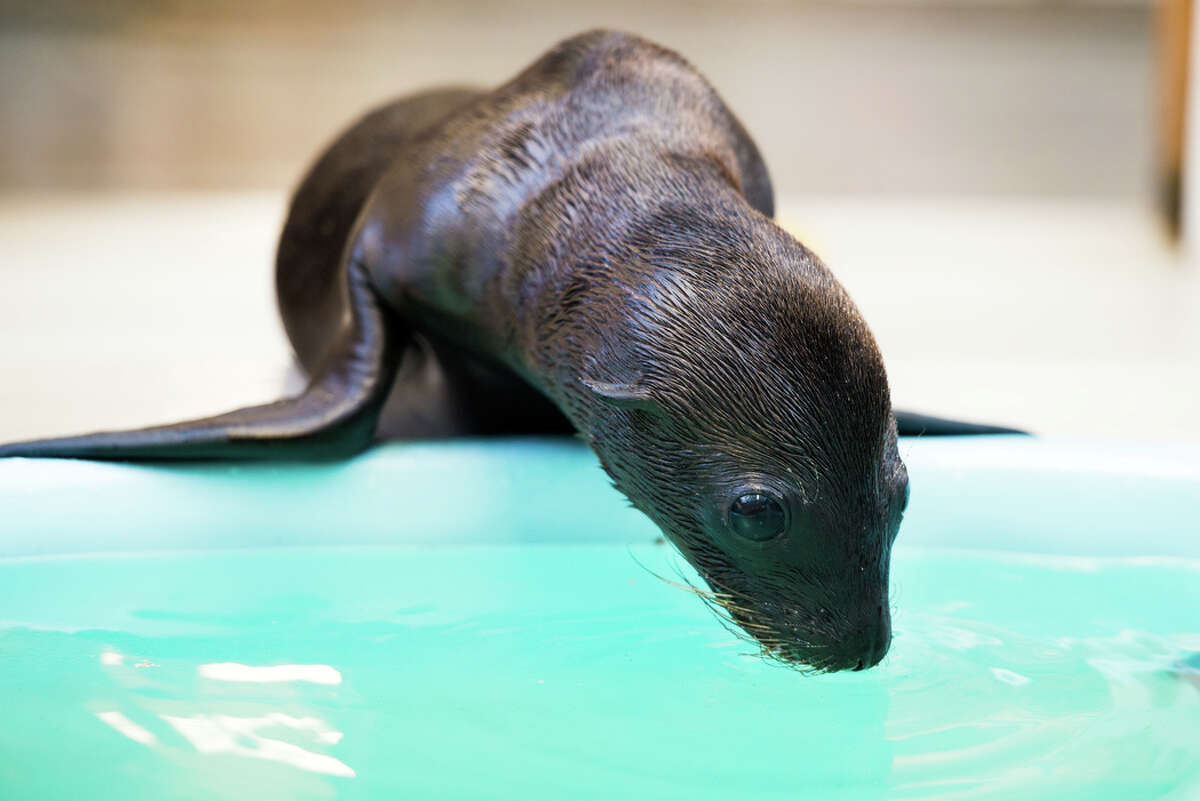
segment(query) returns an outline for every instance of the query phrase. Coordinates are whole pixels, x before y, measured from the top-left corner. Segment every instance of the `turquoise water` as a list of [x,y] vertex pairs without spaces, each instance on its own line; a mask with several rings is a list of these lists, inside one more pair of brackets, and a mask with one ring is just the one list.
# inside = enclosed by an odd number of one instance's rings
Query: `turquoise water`
[[1200,667],[1200,561],[1186,559],[1080,558],[902,547],[894,557],[895,640],[889,658],[875,671],[808,677],[757,659],[693,598],[653,577],[647,569],[670,575],[683,562],[666,546],[610,544],[263,549],[0,560],[0,798],[9,799],[603,799],[1121,799],[1200,799]]

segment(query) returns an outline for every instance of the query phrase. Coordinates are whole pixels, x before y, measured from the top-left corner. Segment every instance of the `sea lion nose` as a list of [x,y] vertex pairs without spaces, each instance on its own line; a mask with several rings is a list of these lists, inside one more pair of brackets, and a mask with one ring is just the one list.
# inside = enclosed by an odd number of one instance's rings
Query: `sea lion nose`
[[863,670],[877,665],[886,654],[890,646],[891,636],[890,613],[885,607],[878,607],[874,621],[861,629],[856,642],[858,654],[858,660],[852,670],[858,671]]

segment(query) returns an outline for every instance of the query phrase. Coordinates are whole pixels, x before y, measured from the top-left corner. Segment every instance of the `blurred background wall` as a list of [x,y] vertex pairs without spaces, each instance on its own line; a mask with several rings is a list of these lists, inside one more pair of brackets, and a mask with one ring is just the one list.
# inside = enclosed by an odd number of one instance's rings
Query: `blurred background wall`
[[367,107],[396,95],[438,83],[497,84],[562,37],[598,25],[634,30],[678,49],[702,68],[760,141],[780,194],[1031,194],[1144,198],[1153,191],[1154,82],[1152,9],[1146,0],[869,0],[862,2],[795,2],[767,0],[582,3],[537,0],[497,3],[468,0],[260,0],[0,0],[0,190],[287,188],[324,141]]
[[[441,83],[501,83],[561,38],[597,25],[628,29],[675,47],[704,71],[758,140],[774,177],[780,220],[828,261],[862,309],[884,353],[894,402],[904,408],[1020,426],[1043,434],[1200,440],[1200,270],[1165,236],[1155,190],[1178,184],[1182,127],[1169,147],[1166,120],[1183,120],[1165,65],[1184,63],[1183,37],[1166,35],[1179,23],[1144,0],[695,0],[591,2],[432,0],[0,0],[0,441],[168,421],[266,401],[302,387],[274,309],[270,264],[288,193],[322,145],[365,109],[397,95]],[[1182,13],[1192,0],[1160,0]],[[1178,59],[1160,57],[1174,40]]]

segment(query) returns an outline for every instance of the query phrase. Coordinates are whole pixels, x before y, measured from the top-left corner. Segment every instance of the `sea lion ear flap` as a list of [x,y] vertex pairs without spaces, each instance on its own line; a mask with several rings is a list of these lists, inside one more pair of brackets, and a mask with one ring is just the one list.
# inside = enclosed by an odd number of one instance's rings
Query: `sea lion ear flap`
[[657,409],[658,405],[649,389],[636,381],[627,383],[614,383],[598,381],[587,377],[581,377],[580,381],[596,398],[617,408],[646,411],[652,411]]

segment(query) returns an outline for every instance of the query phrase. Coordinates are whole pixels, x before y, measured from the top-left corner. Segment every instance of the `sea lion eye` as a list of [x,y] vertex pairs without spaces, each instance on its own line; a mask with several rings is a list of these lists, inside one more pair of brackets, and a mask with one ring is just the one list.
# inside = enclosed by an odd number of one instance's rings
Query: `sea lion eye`
[[775,498],[763,493],[751,492],[742,495],[733,501],[729,510],[729,528],[738,535],[749,540],[760,542],[772,539],[781,533],[785,527],[786,517],[783,507]]

